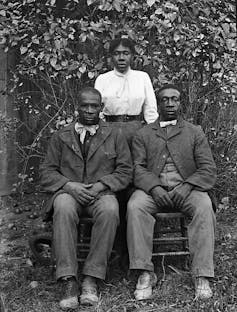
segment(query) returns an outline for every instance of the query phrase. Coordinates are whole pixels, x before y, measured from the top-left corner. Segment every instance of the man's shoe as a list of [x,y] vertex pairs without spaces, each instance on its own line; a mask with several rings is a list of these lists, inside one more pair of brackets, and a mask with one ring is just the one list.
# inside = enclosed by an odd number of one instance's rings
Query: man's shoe
[[157,277],[155,273],[153,272],[145,271],[139,276],[138,281],[136,287],[136,289],[134,293],[136,301],[137,300],[143,300],[150,299],[152,295],[152,287],[154,287],[157,282]]
[[195,298],[198,299],[208,299],[212,297],[213,293],[210,287],[208,279],[204,277],[199,277],[195,278]]
[[91,305],[89,306],[95,305],[97,304],[99,300],[97,292],[97,287],[96,278],[90,276],[86,276],[83,281],[82,284],[82,292],[80,296],[80,301],[81,305]]
[[78,285],[75,277],[70,277],[66,279],[63,279],[63,287],[64,295],[62,299],[60,300],[59,304],[61,309],[63,310],[72,309],[76,309],[78,306],[79,305],[78,300]]

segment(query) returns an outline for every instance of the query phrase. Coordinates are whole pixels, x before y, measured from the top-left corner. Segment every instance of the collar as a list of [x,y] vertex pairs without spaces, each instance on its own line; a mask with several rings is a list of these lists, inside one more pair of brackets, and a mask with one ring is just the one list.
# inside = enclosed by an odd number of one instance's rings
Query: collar
[[126,73],[122,73],[116,70],[116,68],[114,68],[114,73],[116,76],[123,77],[127,77],[131,71],[131,68],[129,67]]
[[176,125],[177,123],[177,119],[173,120],[167,121],[160,121],[160,127],[163,127],[161,128],[166,127],[170,125]]
[[85,129],[85,130],[90,132],[91,136],[92,134],[93,136],[99,127],[99,124],[93,125],[84,125],[78,122],[76,122],[75,125],[75,129],[76,133],[80,134],[81,132],[81,130]]
[[87,130],[91,136],[95,135],[97,130],[98,130],[99,126],[98,124],[94,125],[84,125],[78,122],[76,122],[75,125],[75,129],[76,133],[80,136],[80,140],[83,145],[85,137],[86,135]]

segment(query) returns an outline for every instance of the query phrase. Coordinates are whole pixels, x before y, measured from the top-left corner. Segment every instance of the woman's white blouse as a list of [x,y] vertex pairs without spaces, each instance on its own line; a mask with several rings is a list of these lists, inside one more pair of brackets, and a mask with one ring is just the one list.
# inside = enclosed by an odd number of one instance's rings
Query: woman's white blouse
[[129,69],[124,75],[114,69],[113,70],[98,76],[95,82],[95,87],[102,95],[102,101],[104,105],[103,111],[104,115],[140,115],[143,111],[144,118],[147,123],[154,122],[158,118],[156,97],[155,96],[153,87],[149,76],[146,72]]

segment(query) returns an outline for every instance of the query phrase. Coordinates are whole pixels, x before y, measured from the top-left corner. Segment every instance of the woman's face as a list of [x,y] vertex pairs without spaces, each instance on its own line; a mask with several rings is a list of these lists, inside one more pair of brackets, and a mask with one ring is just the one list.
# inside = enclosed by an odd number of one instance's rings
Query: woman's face
[[130,66],[132,59],[133,56],[131,51],[130,48],[122,46],[121,44],[115,48],[112,55],[112,59],[114,66],[118,72],[125,73],[128,69]]

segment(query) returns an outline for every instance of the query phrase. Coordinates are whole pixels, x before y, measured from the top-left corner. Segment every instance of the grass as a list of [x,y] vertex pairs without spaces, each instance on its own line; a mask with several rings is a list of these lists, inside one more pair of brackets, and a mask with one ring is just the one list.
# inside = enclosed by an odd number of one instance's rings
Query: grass
[[[159,259],[156,264],[156,269],[158,276],[158,282],[151,300],[144,302],[135,302],[133,294],[136,282],[136,274],[127,275],[115,265],[110,268],[108,279],[104,283],[100,283],[100,300],[97,306],[92,308],[85,308],[79,307],[77,311],[116,312],[140,312],[167,311],[172,312],[185,311],[204,311],[213,312],[237,311],[237,227],[236,222],[237,212],[235,207],[228,207],[217,212],[217,224],[215,257],[216,275],[212,285],[214,296],[209,300],[202,302],[194,300],[194,289],[189,271],[182,270],[182,260],[173,258],[165,258],[163,268]],[[0,212],[1,217],[0,221],[1,244],[0,255],[0,290],[5,306],[5,312],[42,312],[59,312],[58,302],[60,298],[61,288],[55,281],[52,268],[36,265],[32,266],[30,261],[31,256],[28,245],[28,237],[36,232],[43,231],[41,218],[32,219],[28,218],[33,209],[39,213],[43,199],[39,193],[37,196],[29,195],[24,199],[8,198],[5,203],[1,205]],[[18,208],[22,208],[23,212],[15,215],[16,203]],[[36,281],[35,285],[32,286],[32,281]],[[9,228],[9,223],[15,226]]]

